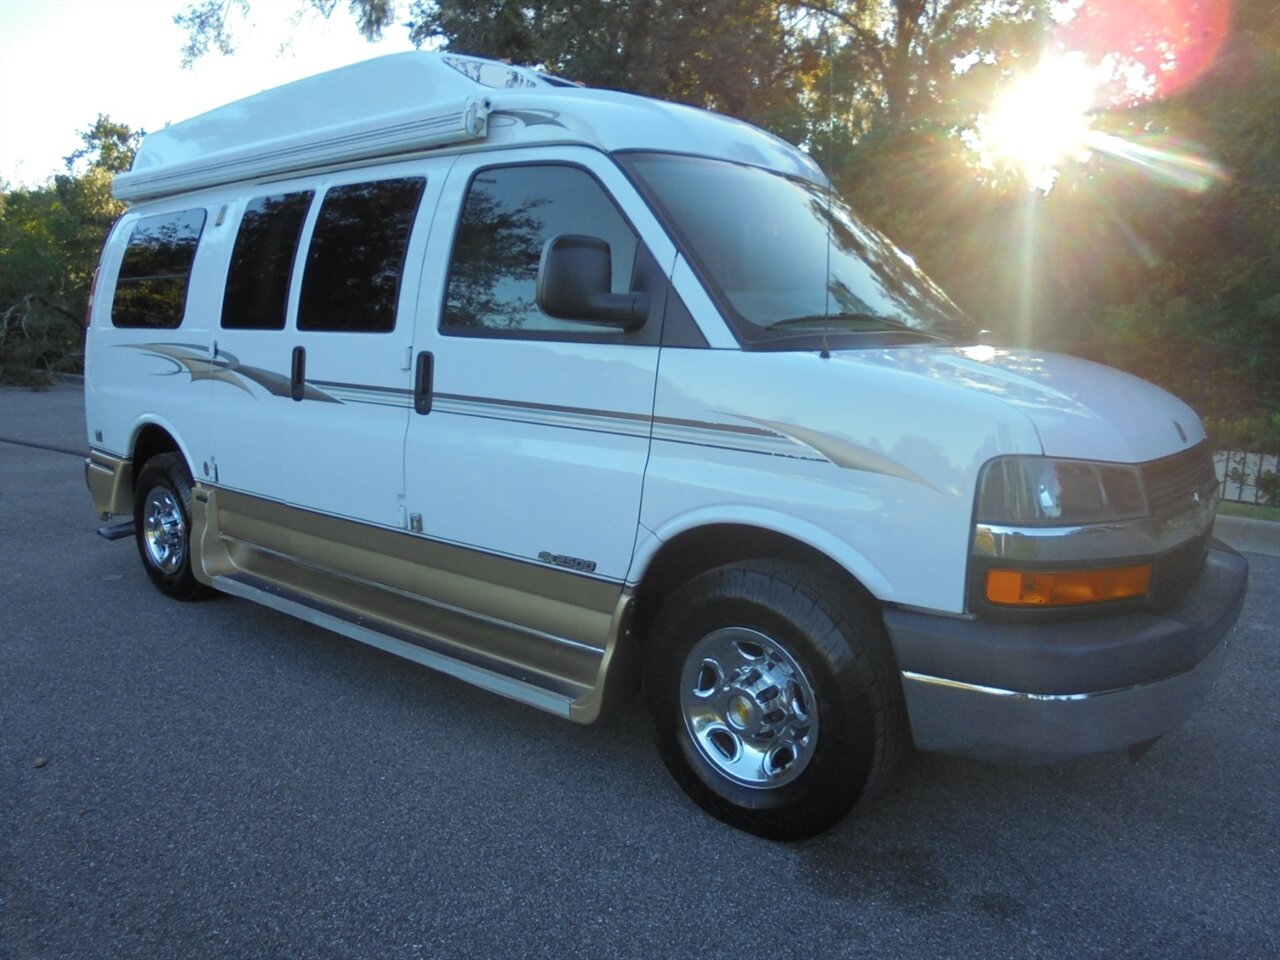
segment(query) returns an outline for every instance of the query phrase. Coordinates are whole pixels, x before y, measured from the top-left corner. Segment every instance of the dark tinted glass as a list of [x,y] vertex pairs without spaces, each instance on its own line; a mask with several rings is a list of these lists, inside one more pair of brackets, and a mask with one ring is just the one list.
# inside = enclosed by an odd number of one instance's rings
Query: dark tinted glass
[[926,336],[972,337],[969,323],[945,294],[914,263],[874,228],[862,223],[838,196],[817,186],[754,167],[726,162],[670,155],[633,154],[626,159],[627,166],[648,187],[693,258],[736,314],[738,332],[755,343],[782,342],[789,344],[806,331],[872,335],[907,330]]
[[550,238],[564,234],[591,235],[605,240],[610,246],[613,272],[612,293],[629,292],[635,256],[637,238],[597,181],[583,170],[565,166],[523,166],[481,171],[472,182],[461,218],[451,264],[442,329],[447,332],[534,333],[566,333],[578,336],[621,336],[620,330],[560,320],[545,315],[535,303],[538,266],[544,245]]
[[399,287],[412,225],[426,181],[422,178],[403,178],[335,187],[325,194],[306,260],[298,318],[299,330],[386,332],[394,330]]
[[223,303],[221,324],[224,328],[280,330],[284,328],[292,269],[301,232],[313,194],[312,190],[258,198],[250,203],[243,216],[236,239]]
[[202,208],[143,218],[136,223],[130,236],[117,281],[112,308],[112,323],[118,327],[177,328],[182,322],[190,273],[206,216]]

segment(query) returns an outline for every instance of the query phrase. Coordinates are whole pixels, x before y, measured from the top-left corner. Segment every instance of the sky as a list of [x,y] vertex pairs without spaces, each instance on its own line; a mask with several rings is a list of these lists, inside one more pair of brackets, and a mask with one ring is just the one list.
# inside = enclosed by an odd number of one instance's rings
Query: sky
[[305,11],[297,27],[290,22],[306,5],[304,0],[252,0],[248,21],[236,25],[237,51],[233,56],[210,53],[189,70],[179,65],[185,36],[172,20],[187,4],[182,0],[0,0],[0,179],[12,186],[36,186],[65,168],[62,159],[81,145],[77,132],[88,128],[100,112],[135,129],[153,130],[273,86],[375,56],[412,49],[405,27],[393,27],[377,45],[364,41],[343,3],[338,5],[329,21]]

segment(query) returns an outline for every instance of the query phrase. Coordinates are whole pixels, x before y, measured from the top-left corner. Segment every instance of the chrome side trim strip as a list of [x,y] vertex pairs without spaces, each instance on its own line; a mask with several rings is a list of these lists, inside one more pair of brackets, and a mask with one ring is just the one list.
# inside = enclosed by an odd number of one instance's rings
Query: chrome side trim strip
[[1083,694],[1036,694],[980,685],[927,675],[903,670],[901,674],[904,680],[935,686],[1004,698],[1013,698],[1029,701],[1050,702],[1079,701],[1121,692],[1128,688]]
[[242,576],[215,576],[212,585],[219,590],[260,604],[449,675],[484,689],[568,719],[574,701],[569,697],[470,663],[463,662],[424,646],[420,641],[403,638],[392,632],[371,629],[277,589],[268,589],[254,585]]

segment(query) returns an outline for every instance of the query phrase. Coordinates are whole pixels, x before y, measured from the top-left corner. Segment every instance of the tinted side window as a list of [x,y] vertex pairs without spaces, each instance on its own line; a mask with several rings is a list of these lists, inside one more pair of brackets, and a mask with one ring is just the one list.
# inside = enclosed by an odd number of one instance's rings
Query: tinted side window
[[223,328],[282,330],[285,324],[291,274],[301,232],[314,191],[301,192],[256,198],[248,206],[241,221],[234,246],[223,303],[221,323]]
[[191,270],[206,216],[203,208],[145,217],[135,224],[127,245],[117,282],[112,307],[112,323],[118,327],[151,328],[177,328],[182,322]]
[[414,217],[426,182],[424,178],[402,178],[334,187],[326,193],[308,250],[297,323],[300,330],[388,332],[394,329],[399,286]]
[[543,247],[550,238],[564,234],[584,234],[604,239],[610,245],[613,271],[612,292],[629,292],[638,239],[598,182],[584,170],[567,166],[522,166],[480,171],[471,184],[460,221],[449,276],[442,330],[447,333],[528,334],[568,334],[578,337],[619,337],[623,331],[556,319],[544,314],[535,303],[537,272]]

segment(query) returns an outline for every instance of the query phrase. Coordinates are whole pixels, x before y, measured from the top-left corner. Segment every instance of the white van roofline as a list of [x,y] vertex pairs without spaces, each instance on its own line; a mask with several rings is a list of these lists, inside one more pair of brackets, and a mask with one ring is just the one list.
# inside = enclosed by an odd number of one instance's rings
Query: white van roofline
[[115,177],[113,192],[121,200],[134,201],[182,193],[228,183],[274,177],[352,162],[483,142],[487,147],[563,143],[587,145],[608,152],[637,149],[695,154],[758,166],[825,184],[828,179],[808,154],[754,126],[703,110],[623,93],[583,88],[529,69],[476,58],[437,53],[407,52],[368,60],[270,89],[149,134],[140,146],[131,170]]

